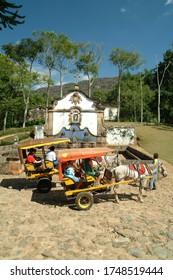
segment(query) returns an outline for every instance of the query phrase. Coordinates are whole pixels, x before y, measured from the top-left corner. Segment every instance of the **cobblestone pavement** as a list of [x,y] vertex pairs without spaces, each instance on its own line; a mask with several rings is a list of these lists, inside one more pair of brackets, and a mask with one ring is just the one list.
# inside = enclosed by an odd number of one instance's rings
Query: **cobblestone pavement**
[[143,203],[136,202],[136,196],[138,189],[133,185],[122,185],[119,191],[120,204],[114,203],[111,196],[98,194],[95,198],[95,202],[92,208],[87,211],[79,211],[74,208],[72,202],[67,202],[62,189],[58,183],[58,176],[53,176],[53,182],[54,186],[50,192],[46,194],[39,194],[34,187],[36,182],[25,179],[24,175],[20,176],[10,176],[4,175],[0,177],[0,259],[12,259],[16,260],[25,259],[58,259],[65,259],[69,260],[78,259],[92,259],[107,260],[105,259],[128,260],[154,259],[173,260],[173,186],[172,182],[173,176],[173,166],[165,163],[169,173],[168,177],[163,179],[158,182],[158,190],[147,192]]

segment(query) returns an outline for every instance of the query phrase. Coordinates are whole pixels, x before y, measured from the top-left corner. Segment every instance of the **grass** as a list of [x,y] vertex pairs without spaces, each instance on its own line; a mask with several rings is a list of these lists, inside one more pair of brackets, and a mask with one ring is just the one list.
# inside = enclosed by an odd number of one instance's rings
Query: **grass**
[[173,128],[172,126],[160,125],[149,125],[137,123],[127,123],[107,122],[106,124],[107,128],[109,126],[130,126],[135,127],[136,131],[138,144],[148,152],[152,154],[156,152],[158,153],[160,158],[165,160],[173,165],[173,143],[172,145],[173,139]]

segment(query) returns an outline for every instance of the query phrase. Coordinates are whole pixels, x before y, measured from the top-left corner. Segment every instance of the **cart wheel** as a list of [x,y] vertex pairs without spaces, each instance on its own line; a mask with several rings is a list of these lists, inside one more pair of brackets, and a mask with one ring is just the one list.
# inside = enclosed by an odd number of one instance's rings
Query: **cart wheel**
[[49,178],[43,177],[45,178],[40,178],[37,182],[37,188],[38,192],[43,193],[48,193],[51,189],[51,180]]
[[92,206],[94,202],[93,196],[92,193],[88,192],[82,192],[78,194],[75,201],[75,205],[76,205],[78,209],[83,210],[89,210]]

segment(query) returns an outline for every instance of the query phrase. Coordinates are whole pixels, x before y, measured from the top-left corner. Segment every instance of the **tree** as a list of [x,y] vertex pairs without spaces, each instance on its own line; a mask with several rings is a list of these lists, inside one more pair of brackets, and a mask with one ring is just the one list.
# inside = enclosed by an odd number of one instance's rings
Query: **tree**
[[60,77],[60,95],[62,98],[63,94],[63,83],[64,77],[69,69],[70,65],[70,62],[77,56],[78,52],[78,45],[71,41],[67,36],[63,34],[58,34],[57,37],[56,42],[53,49],[54,54],[56,59],[55,64],[55,71],[56,69],[59,73]]
[[23,94],[23,98],[25,106],[25,108],[23,120],[23,127],[25,127],[26,123],[27,114],[29,106],[30,97],[31,91],[35,85],[39,83],[40,82],[38,73],[32,73],[33,64],[37,57],[39,52],[41,52],[41,47],[40,42],[32,40],[33,39],[27,38],[26,39],[22,39],[19,44],[15,45],[16,44],[11,44],[3,45],[3,49],[8,56],[15,62],[18,63],[18,78],[17,76],[18,82],[21,86],[20,90],[21,89]]
[[12,77],[14,73],[14,66],[12,62],[6,56],[2,54],[0,54],[0,91],[1,109],[1,121],[3,118],[3,130],[7,129],[6,128],[8,114],[10,107],[11,109],[12,101],[13,93],[14,93],[12,81]]
[[13,26],[15,26],[19,24],[23,24],[24,22],[24,20],[21,20],[25,18],[25,16],[22,16],[18,14],[18,10],[15,9],[19,9],[23,6],[21,5],[16,5],[5,0],[0,0],[0,30],[2,30],[2,26],[1,28],[2,25],[4,29],[5,28],[10,27],[8,28],[13,29]]
[[143,73],[139,73],[140,86],[141,98],[141,123],[143,123],[143,119],[144,107],[144,97],[143,84],[143,80],[145,77],[145,76],[141,74]]
[[[161,87],[163,83],[164,77],[165,79],[165,74],[169,67],[171,63],[171,62],[169,59],[168,61],[164,61],[164,65],[163,63],[159,65],[158,64],[156,60],[156,68],[157,82],[158,98],[158,124],[160,124],[160,111],[161,95]],[[161,71],[159,71],[159,66],[161,66]]]
[[17,83],[16,84],[17,67],[14,62],[9,59],[6,55],[0,53],[0,109],[1,107],[0,114],[0,128],[4,130],[8,127],[18,125],[21,120],[21,115],[22,117],[24,107],[22,103],[21,93],[18,89],[19,87]]
[[158,124],[161,120],[162,123],[171,123],[172,125],[173,115],[173,107],[170,105],[173,104],[173,50],[169,49],[163,55],[163,61],[157,63],[156,68],[146,72],[145,77],[145,81],[155,93],[155,99],[153,103],[151,105],[152,110],[155,114],[155,118]]
[[[122,75],[121,94],[121,117],[122,117],[124,121],[140,121],[141,117],[141,94],[139,84],[140,86],[139,79],[139,75],[133,75],[129,73]],[[145,121],[149,121],[150,117],[151,117],[150,108],[150,104],[152,103],[153,99],[153,93],[150,89],[148,85],[143,84],[143,119],[145,119]],[[115,101],[118,95],[118,85],[117,83],[114,90],[110,92],[107,98],[107,103],[111,104],[115,104]]]
[[87,43],[85,44],[81,44],[79,48],[80,49],[80,53],[78,58],[76,62],[75,61],[76,69],[73,71],[77,73],[82,72],[83,72],[83,74],[87,76],[88,82],[88,96],[91,97],[91,89],[94,82],[94,81],[98,75],[98,72],[101,61],[102,55],[102,46],[98,44],[95,44]]
[[144,60],[140,59],[140,55],[137,53],[135,53],[123,50],[119,48],[115,48],[117,49],[112,49],[110,56],[110,60],[113,64],[114,65],[118,67],[118,91],[117,106],[118,104],[117,117],[118,121],[120,121],[120,116],[121,98],[121,83],[122,75],[125,70],[138,68],[143,62],[143,61]]
[[38,32],[34,31],[33,34],[35,37],[40,43],[42,47],[42,51],[39,53],[38,58],[39,63],[44,67],[46,67],[48,70],[48,75],[45,75],[43,79],[46,84],[47,84],[46,97],[46,109],[45,120],[45,124],[47,124],[48,118],[48,110],[49,102],[50,88],[52,84],[53,86],[55,82],[53,81],[52,77],[52,73],[55,68],[56,62],[56,57],[54,49],[57,41],[57,36],[54,32],[50,32],[44,31]]

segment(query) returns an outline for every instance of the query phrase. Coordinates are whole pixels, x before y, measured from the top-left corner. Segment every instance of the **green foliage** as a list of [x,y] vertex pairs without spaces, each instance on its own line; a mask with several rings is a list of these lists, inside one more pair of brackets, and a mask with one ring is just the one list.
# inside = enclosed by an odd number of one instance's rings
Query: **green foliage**
[[[162,79],[162,81],[161,85],[160,102],[160,118],[162,123],[166,123],[170,124],[173,123],[173,105],[172,107],[173,101],[173,51],[171,50],[167,50],[163,55],[163,62],[160,62],[158,66],[158,72],[160,79],[160,83]],[[145,83],[152,89],[153,89],[154,94],[154,98],[152,103],[150,103],[150,109],[154,114],[155,117],[157,117],[158,111],[158,90],[157,77],[157,73],[156,69],[154,69],[151,71],[146,72],[145,77]],[[168,69],[166,69],[167,64],[168,65],[169,65]]]
[[28,110],[30,101],[30,95],[32,90],[34,86],[38,85],[41,81],[38,72],[33,72],[33,64],[36,59],[38,55],[42,50],[42,49],[41,45],[39,41],[35,41],[29,38],[25,39],[23,39],[18,43],[20,44],[8,44],[3,46],[3,49],[8,56],[16,63],[18,67],[17,69],[18,69],[16,77],[16,82],[17,80],[21,93],[22,91],[24,107],[23,123],[23,127],[25,127]]
[[[141,99],[140,80],[140,76],[136,75],[131,75],[129,72],[128,74],[124,74],[122,77],[121,88],[121,118],[125,121],[140,121],[141,113]],[[150,89],[148,85],[143,85],[143,92],[144,98],[143,96],[144,117],[144,121],[149,121],[149,120],[152,116],[153,115],[149,113],[150,111],[150,104],[153,102],[154,94]],[[116,105],[116,102],[118,94],[118,85],[116,85],[114,90],[109,92],[107,96],[107,103]]]
[[26,122],[26,126],[43,125],[45,124],[45,119],[43,118],[39,118],[41,119],[27,120]]
[[45,106],[46,103],[45,100],[46,99],[44,94],[42,94],[35,92],[35,93],[33,92],[30,97],[30,109],[38,106]]
[[79,54],[75,64],[76,69],[73,70],[73,72],[78,74],[78,73],[82,72],[83,74],[87,76],[88,80],[88,96],[91,97],[91,87],[94,81],[98,75],[99,67],[101,61],[102,53],[102,46],[100,45],[94,45],[89,42],[85,44],[81,44],[79,48]]
[[[17,127],[32,124],[40,124],[44,123],[43,119],[38,119],[31,121],[27,120],[28,110],[33,109],[38,106],[42,106],[46,108],[45,124],[47,117],[47,110],[51,101],[62,98],[62,84],[65,94],[74,89],[74,83],[63,85],[64,76],[67,72],[77,74],[83,73],[88,79],[79,83],[80,90],[89,95],[92,99],[109,104],[118,108],[118,113],[123,120],[132,121],[140,121],[142,107],[143,109],[143,121],[150,122],[156,122],[158,111],[158,95],[157,72],[158,68],[160,77],[164,74],[160,95],[161,99],[161,103],[160,110],[162,123],[173,123],[173,50],[167,50],[163,55],[163,61],[159,63],[157,69],[148,70],[138,75],[132,75],[126,71],[133,70],[141,65],[144,61],[138,53],[126,51],[119,48],[112,49],[109,59],[111,63],[118,68],[118,77],[112,78],[96,78],[99,72],[99,67],[102,55],[102,46],[91,43],[78,43],[72,42],[65,34],[57,34],[53,32],[42,31],[40,32],[34,32],[35,39],[28,38],[22,39],[19,44],[8,44],[3,46],[5,55],[0,53],[0,129],[12,127]],[[36,60],[47,70],[48,75],[41,77],[38,73],[33,71],[33,64]],[[58,71],[60,79],[60,86],[53,86],[52,71],[54,70]],[[35,86],[40,83],[47,84],[45,88],[34,91]],[[166,65],[170,65],[169,66],[164,73]],[[111,80],[110,86],[108,80]]]
[[141,59],[139,54],[120,49],[121,48],[115,48],[117,49],[112,49],[110,56],[110,62],[118,68],[118,87],[117,106],[117,118],[119,122],[120,120],[120,110],[122,101],[121,98],[121,84],[122,76],[124,72],[130,69],[133,70],[139,67],[144,61],[145,60]]
[[[0,145],[2,146],[6,145],[10,145],[14,144],[14,136],[10,137],[3,139],[0,140]],[[19,141],[21,141],[27,139],[29,137],[29,133],[25,133],[25,134],[18,135],[19,139]]]
[[0,130],[0,137],[3,136],[12,134],[16,134],[24,132],[31,132],[33,128],[34,127],[29,127],[25,128],[10,128],[4,131]]
[[41,52],[39,54],[38,60],[40,64],[47,68],[49,74],[46,80],[47,84],[47,95],[46,104],[48,107],[49,99],[49,93],[50,87],[53,83],[52,76],[52,71],[55,70],[59,72],[60,88],[60,93],[62,98],[63,92],[63,81],[65,74],[69,71],[69,67],[70,61],[74,60],[76,57],[78,53],[78,45],[70,40],[69,39],[65,34],[59,34],[59,35],[53,32],[49,32],[42,30],[44,31],[38,32],[34,31],[33,34],[39,43],[41,44],[42,48]]
[[13,26],[15,26],[19,24],[23,24],[24,22],[24,20],[20,20],[25,18],[25,16],[22,16],[18,14],[18,9],[19,9],[23,6],[21,5],[17,5],[13,3],[11,3],[5,0],[1,0],[0,7],[0,30],[2,30],[2,26],[4,28],[10,27],[8,28],[13,29]]
[[108,97],[109,93],[109,91],[103,90],[96,90],[98,91],[93,91],[91,97],[94,101],[95,100],[102,102],[107,102]]
[[110,56],[110,60],[113,64],[114,65],[118,67],[119,75],[120,75],[126,70],[130,69],[134,70],[134,69],[139,67],[144,61],[145,60],[141,59],[139,54],[137,53],[130,52],[119,48],[115,48],[117,49],[112,49]]

